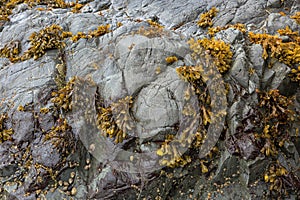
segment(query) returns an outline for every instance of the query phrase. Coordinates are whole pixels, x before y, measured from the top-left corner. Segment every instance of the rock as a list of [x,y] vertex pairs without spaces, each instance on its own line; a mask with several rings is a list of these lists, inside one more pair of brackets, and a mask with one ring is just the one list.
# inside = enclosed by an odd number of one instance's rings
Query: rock
[[112,3],[108,0],[102,1],[104,0],[97,0],[93,1],[89,3],[85,6],[82,8],[82,12],[84,12],[86,6],[87,7],[89,8],[86,10],[90,10],[89,11],[94,13],[105,9],[108,9],[111,4]]
[[[300,175],[295,169],[299,168],[300,141],[295,135],[300,122],[287,122],[291,128],[284,146],[277,149],[279,154],[266,157],[260,152],[265,140],[257,141],[256,136],[263,132],[262,119],[263,110],[258,105],[259,99],[256,90],[267,91],[271,89],[279,89],[282,95],[290,96],[297,95],[293,109],[299,112],[299,84],[292,82],[288,76],[290,67],[273,59],[262,59],[263,47],[259,44],[251,44],[248,38],[248,31],[259,32],[263,30],[268,34],[277,34],[277,30],[288,26],[294,31],[298,31],[299,25],[289,17],[299,11],[299,1],[260,0],[198,1],[165,1],[151,0],[137,1],[79,0],[84,6],[79,13],[73,13],[70,8],[51,8],[47,5],[29,6],[25,3],[15,6],[7,22],[1,21],[0,34],[1,47],[12,41],[18,41],[21,45],[21,55],[30,47],[30,35],[54,23],[75,35],[79,32],[86,34],[102,25],[110,24],[110,32],[102,36],[86,39],[82,38],[75,42],[69,38],[64,40],[66,46],[61,50],[49,48],[41,58],[12,63],[6,58],[0,58],[0,114],[8,113],[9,118],[5,123],[5,128],[14,128],[13,140],[0,143],[0,199],[35,199],[39,198],[54,199],[190,199],[256,199],[269,198],[269,184],[262,179],[268,166],[278,160],[290,173],[283,178],[297,180]],[[185,93],[189,84],[178,77],[176,69],[182,66],[192,66],[196,64],[191,55],[188,40],[208,37],[206,28],[201,28],[196,24],[201,15],[215,6],[219,11],[212,20],[213,27],[239,23],[245,23],[247,32],[243,33],[230,27],[215,34],[215,38],[220,39],[231,45],[234,54],[230,70],[221,76],[228,92],[220,95],[227,95],[228,108],[226,118],[226,125],[216,146],[220,150],[211,152],[210,156],[199,159],[199,148],[192,146],[183,154],[188,156],[186,165],[180,163],[174,168],[168,167],[151,171],[153,163],[157,162],[157,151],[165,142],[165,137],[189,130],[207,131],[211,124],[198,127],[198,123],[202,123],[201,119],[193,118],[197,123],[192,126],[182,113],[185,104]],[[96,145],[95,141],[103,131],[99,131],[95,126],[96,98],[106,107],[127,96],[132,96],[132,105],[129,110],[130,118],[135,124],[134,130],[138,135],[130,132],[122,143],[114,144],[114,138],[104,138],[107,145]],[[83,87],[82,93],[89,98],[76,103],[82,107],[66,112],[62,109],[56,110],[51,101],[51,93],[59,88],[54,81],[57,74],[56,65],[63,60],[67,68],[65,82],[78,75],[78,80],[89,80],[93,83],[91,88]],[[67,139],[73,151],[68,153],[52,143],[54,138],[44,141],[45,136],[58,121],[62,121],[58,117],[67,119],[70,126]],[[198,96],[192,95],[191,102],[196,105],[191,109],[200,115],[204,107],[210,108],[209,103],[220,104],[217,99],[199,106]],[[291,192],[290,198],[297,198],[296,183],[287,184],[284,180],[283,185]],[[152,156],[144,156],[139,161],[148,161],[137,166],[137,155],[141,153],[153,152]],[[49,172],[56,174],[55,179],[58,183],[58,189],[53,188]],[[173,63],[167,63],[165,59],[170,56],[176,56],[178,60]],[[148,22],[149,18],[165,27],[160,28]],[[45,107],[51,111],[45,115],[38,111]],[[94,157],[93,151],[98,151],[100,163]],[[17,111],[18,106],[25,106],[25,112]],[[202,173],[202,164],[207,168],[207,173]],[[38,175],[43,176],[43,181],[38,184]],[[283,41],[290,41],[289,37],[282,37]],[[84,140],[92,142],[89,146],[85,144]],[[150,172],[141,170],[145,166]],[[72,97],[75,103],[75,90]],[[70,171],[76,174],[71,178]],[[67,0],[65,2],[77,2],[74,0]],[[209,65],[202,63],[204,69]],[[281,193],[283,199],[288,197]]]
[[248,23],[246,24],[253,23],[260,23],[264,18],[266,14],[264,8],[266,4],[266,1],[262,0],[257,0],[259,1],[242,1],[239,6],[237,10],[234,15],[234,17],[231,22],[231,23],[235,24],[236,23]]
[[243,39],[242,33],[238,30],[232,28],[228,28],[228,29],[218,32],[215,36],[215,39],[220,39],[224,41],[225,43],[230,44],[234,44],[234,43]]
[[242,87],[247,88],[248,88],[249,80],[249,71],[247,63],[248,63],[248,59],[247,58],[244,50],[240,48],[241,49],[238,49],[236,53],[237,55],[235,60],[230,70],[230,74]]
[[284,64],[277,61],[275,61],[275,62],[272,67],[272,68],[265,67],[262,82],[262,88],[266,88],[273,89],[278,88],[290,70],[290,68]]
[[10,144],[7,142],[6,142],[0,145],[0,177],[4,177],[12,175],[16,172],[17,167],[17,163],[14,163],[14,159],[11,154],[10,147],[11,149],[11,144]]
[[281,6],[281,1],[279,0],[268,0],[267,5],[267,7],[274,8],[280,8]]
[[14,131],[14,133],[12,136],[12,137],[17,143],[18,144],[22,142],[27,142],[32,140],[35,126],[34,123],[34,118],[32,113],[26,112],[17,112],[19,111],[15,112],[12,119],[13,121],[13,125],[12,127]]
[[47,141],[39,140],[38,139],[32,144],[35,144],[31,147],[32,155],[33,159],[35,163],[39,163],[47,167],[55,167],[59,162],[61,158],[61,156],[57,149],[56,148],[51,142],[51,140]]
[[277,13],[271,13],[266,20],[266,28],[269,34],[276,34],[278,29],[285,29],[287,25],[291,30],[295,31],[298,30],[299,27],[295,21],[296,20],[294,20],[287,16],[283,16]]
[[255,70],[256,74],[260,77],[262,77],[263,69],[264,69],[265,61],[262,57],[263,53],[263,49],[261,45],[259,44],[254,44],[252,45],[251,45],[248,53],[249,55],[249,59],[252,64],[252,65]]

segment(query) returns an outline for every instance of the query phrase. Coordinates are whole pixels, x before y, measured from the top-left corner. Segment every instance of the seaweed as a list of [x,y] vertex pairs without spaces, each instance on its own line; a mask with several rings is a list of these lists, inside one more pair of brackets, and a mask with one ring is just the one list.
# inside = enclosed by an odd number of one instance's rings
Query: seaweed
[[298,24],[300,24],[300,12],[296,12],[295,15],[291,16],[290,18],[295,20],[297,23]]
[[277,147],[282,147],[285,141],[289,139],[288,129],[291,122],[295,121],[295,112],[290,108],[293,103],[293,97],[286,97],[280,94],[278,90],[274,89],[267,92],[263,92],[256,90],[259,95],[259,101],[258,105],[261,109],[261,115],[264,117],[261,124],[263,129],[261,134],[255,134],[256,140],[262,144],[261,152],[268,156],[273,155],[273,156],[277,154]]
[[300,38],[297,32],[292,32],[287,26],[286,29],[277,30],[279,31],[277,32],[281,34],[279,35],[284,35],[289,36],[289,37],[292,41],[287,42],[283,42],[281,38],[280,37],[276,35],[260,34],[256,34],[252,32],[249,33],[249,37],[250,41],[257,44],[261,44],[263,48],[263,53],[262,58],[266,59],[270,57],[272,58],[276,58],[281,62],[291,67],[296,64],[300,64],[300,47],[299,42]]
[[243,33],[247,32],[246,31],[246,28],[244,24],[239,23],[232,25],[228,25],[221,27],[220,26],[208,28],[208,33],[210,36],[214,36],[216,33],[222,31],[220,30],[225,30],[229,28],[237,29],[238,30]]
[[217,7],[212,7],[208,12],[201,14],[199,21],[197,23],[199,26],[204,28],[210,26],[212,26],[213,22],[212,24],[212,18],[214,18],[218,12],[219,11],[215,8]]
[[190,44],[190,48],[196,53],[201,53],[203,48],[208,51],[207,52],[207,53],[214,57],[214,63],[218,69],[220,73],[225,73],[229,70],[230,66],[231,66],[233,53],[230,49],[230,45],[221,40],[217,40],[213,38],[211,39],[203,38],[205,39],[193,40],[195,39],[191,39],[187,42]]
[[8,115],[6,114],[0,114],[0,144],[6,141],[11,140],[12,140],[12,137],[11,136],[14,132],[12,128],[8,129],[7,130],[5,126],[5,122],[8,118]]
[[170,56],[168,57],[164,60],[168,63],[166,64],[171,64],[179,60],[178,59],[176,56]]
[[56,92],[55,91],[50,95],[52,95],[51,102],[54,103],[55,106],[58,110],[63,109],[64,111],[68,111],[72,110],[72,100],[73,88],[75,83],[76,77],[72,77],[65,86],[60,89]]
[[104,25],[97,26],[99,27],[95,30],[88,33],[78,32],[76,35],[72,36],[71,40],[74,42],[76,42],[81,38],[85,39],[89,39],[94,37],[98,37],[110,32],[109,27],[110,29],[110,25],[108,24]]
[[106,136],[111,138],[115,138],[115,143],[121,143],[127,136],[126,132],[132,130],[132,125],[129,123],[130,119],[129,110],[132,105],[133,101],[131,96],[128,96],[122,99],[121,99],[107,107],[102,106],[104,105],[99,105],[97,109],[98,110],[97,119],[97,125],[99,129],[103,131]]

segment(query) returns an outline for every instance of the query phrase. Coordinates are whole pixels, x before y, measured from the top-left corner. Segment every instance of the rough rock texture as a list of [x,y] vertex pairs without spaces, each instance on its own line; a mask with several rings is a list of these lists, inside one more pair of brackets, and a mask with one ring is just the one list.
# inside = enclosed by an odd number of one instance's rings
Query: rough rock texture
[[[257,33],[277,34],[277,30],[288,27],[293,31],[300,31],[300,25],[289,17],[299,11],[299,1],[261,0],[232,0],[224,1],[218,0],[202,1],[118,0],[81,0],[82,7],[76,12],[70,8],[53,8],[49,5],[39,5],[31,7],[25,3],[17,5],[12,11],[8,21],[0,20],[0,49],[12,41],[19,41],[21,56],[30,48],[30,35],[48,26],[56,24],[75,35],[80,32],[87,34],[97,29],[101,25],[110,24],[109,32],[102,35],[73,41],[70,37],[64,40],[66,45],[61,49],[50,48],[40,58],[14,62],[4,57],[0,57],[0,116],[5,113],[9,116],[0,125],[0,199],[204,199],[298,199],[300,190],[299,154],[300,150],[299,127],[300,95],[299,82],[293,82],[289,75],[292,69],[300,65],[289,66],[274,58],[263,59],[263,45],[251,43],[248,36],[249,31]],[[215,149],[205,158],[198,158],[199,150],[198,146],[188,149],[184,155],[190,158],[174,166],[138,173],[123,171],[111,160],[126,161],[123,168],[130,169],[132,163],[139,165],[137,158],[126,153],[120,153],[119,148],[136,153],[156,152],[141,166],[151,167],[157,158],[156,151],[169,135],[174,135],[177,131],[190,129],[194,132],[192,117],[203,131],[209,129],[207,124],[201,125],[206,119],[202,114],[199,120],[193,113],[203,111],[204,106],[194,106],[187,111],[187,100],[195,101],[194,91],[190,92],[191,98],[187,93],[189,84],[181,79],[176,71],[179,67],[197,65],[187,41],[191,39],[209,38],[208,30],[197,25],[200,15],[215,6],[219,11],[212,21],[214,27],[240,23],[245,24],[245,32],[231,27],[217,32],[214,37],[230,45],[233,56],[229,71],[221,75],[226,87],[227,107],[225,125]],[[115,145],[114,138],[107,138],[107,144],[111,145],[104,155],[112,155],[103,160],[93,154],[100,147],[91,142],[87,146],[81,135],[95,131],[96,121],[85,109],[92,108],[91,114],[100,106],[105,109],[111,108],[117,112],[112,120],[120,124],[120,118],[134,120],[135,126],[125,126],[128,136],[121,142]],[[266,112],[259,103],[262,98],[260,92],[266,92],[279,89],[280,94],[292,99],[291,110],[295,111],[293,122],[276,125],[287,131],[281,135],[283,144],[276,144],[275,151],[265,135],[270,131],[271,137],[278,137],[276,130],[267,130],[264,119],[269,116],[263,116]],[[54,103],[52,97],[64,85],[75,76],[92,83],[92,89],[81,90],[81,94],[91,97],[83,101],[80,110],[65,108]],[[128,115],[124,114],[122,100],[131,95],[132,100]],[[2,141],[3,134],[2,130],[14,130],[10,138]],[[177,60],[171,63],[165,59],[171,56],[176,56]],[[86,135],[87,140],[92,141],[96,135]],[[86,117],[86,123],[79,120]],[[73,90],[70,95],[74,95],[77,90]],[[181,137],[189,138],[182,133]],[[62,65],[66,70],[60,70]],[[62,84],[58,83],[58,76]]]

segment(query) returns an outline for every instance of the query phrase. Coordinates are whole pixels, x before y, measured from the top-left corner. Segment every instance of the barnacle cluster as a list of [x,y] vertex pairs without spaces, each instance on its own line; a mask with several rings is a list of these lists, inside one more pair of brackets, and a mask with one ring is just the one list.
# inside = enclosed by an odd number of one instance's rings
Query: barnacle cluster
[[291,16],[292,19],[296,20],[297,23],[300,24],[300,12],[296,12],[295,15]]
[[68,111],[72,109],[72,97],[73,89],[76,78],[74,77],[73,77],[67,82],[66,86],[65,86],[56,92],[52,92],[52,96],[51,100],[57,108],[61,108],[66,111]]
[[128,96],[122,99],[121,99],[116,102],[112,103],[109,107],[105,107],[101,105],[97,108],[98,112],[97,117],[97,125],[99,129],[104,131],[104,133],[107,137],[114,138],[115,138],[115,143],[121,143],[126,137],[126,135],[127,131],[131,131],[132,130],[132,126],[130,123],[130,117],[129,110],[132,105],[133,101],[131,96]]
[[94,37],[98,37],[103,35],[107,33],[109,33],[109,31],[110,25],[108,24],[104,25],[102,25],[98,26],[97,30],[91,31],[88,33],[79,32],[75,35],[71,37],[71,40],[74,42],[78,41],[80,38],[89,39]]
[[5,124],[4,123],[6,119],[7,121],[8,115],[6,114],[0,114],[0,144],[4,142],[5,141],[13,139],[11,137],[11,135],[14,133],[12,128],[8,129],[5,128]]
[[225,30],[229,28],[237,29],[238,30],[243,33],[247,32],[246,31],[246,28],[244,24],[238,23],[237,24],[231,25],[231,24],[221,27],[220,26],[208,28],[208,33],[210,36],[214,36],[216,33],[222,31],[220,30]]
[[213,22],[212,24],[212,18],[215,17],[218,12],[219,11],[215,8],[217,7],[212,7],[208,12],[201,14],[199,21],[197,23],[199,26],[204,28],[208,26],[212,26]]
[[292,97],[289,98],[284,96],[279,93],[279,90],[274,89],[267,92],[262,92],[258,91],[260,100],[258,105],[262,110],[263,122],[262,120],[263,126],[263,130],[261,134],[256,134],[256,139],[264,144],[262,148],[261,147],[261,152],[268,156],[271,155],[276,155],[277,151],[276,146],[281,147],[288,138],[288,132],[289,122],[294,121],[295,119],[294,112],[290,107],[292,103]]
[[214,57],[214,63],[218,69],[220,73],[224,73],[228,71],[231,65],[233,53],[230,49],[230,45],[221,40],[217,40],[213,38],[211,39],[203,38],[205,39],[193,40],[195,39],[191,39],[187,42],[190,44],[190,48],[197,54],[201,54],[203,50],[202,51],[202,46],[206,51],[207,49],[207,53]]
[[168,57],[164,60],[168,63],[166,64],[171,64],[177,61],[179,59],[175,56],[170,56]]
[[[282,62],[291,67],[296,64],[300,64],[300,46],[299,42],[300,38],[297,32],[292,32],[287,26],[286,29],[278,30],[279,35],[284,35],[289,36],[289,37],[291,41],[285,42],[284,43],[280,37],[276,35],[260,34],[256,34],[252,32],[249,33],[249,37],[250,41],[257,44],[261,44],[263,48],[263,54],[262,56],[265,60],[269,57],[273,58],[277,58],[280,62]],[[270,51],[270,56],[269,54]]]
[[21,50],[21,44],[19,40],[16,40],[12,41],[6,44],[5,45],[4,47],[0,49],[0,57],[5,57],[9,59],[10,59],[11,62],[16,62],[14,61],[18,60],[18,56]]

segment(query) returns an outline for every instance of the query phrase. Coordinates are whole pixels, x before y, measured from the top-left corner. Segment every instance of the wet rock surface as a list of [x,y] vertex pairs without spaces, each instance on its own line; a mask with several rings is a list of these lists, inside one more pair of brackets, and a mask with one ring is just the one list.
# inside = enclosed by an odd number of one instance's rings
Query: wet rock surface
[[[0,199],[204,199],[296,199],[300,192],[299,155],[300,148],[299,131],[299,71],[299,37],[291,33],[280,36],[282,43],[292,42],[296,54],[278,48],[279,42],[272,46],[270,41],[260,44],[250,40],[249,32],[279,35],[277,31],[288,27],[299,34],[300,26],[294,16],[299,10],[299,1],[259,0],[225,1],[160,1],[156,0],[128,1],[91,0],[79,2],[65,6],[48,3],[28,5],[24,3],[14,6],[8,20],[1,20],[0,47]],[[208,29],[220,26],[220,30],[214,33],[214,38],[229,45],[233,54],[229,70],[221,73],[209,72],[212,76],[221,77],[226,91],[213,95],[214,83],[206,80],[205,69],[211,66],[216,68],[228,55],[212,54],[225,47],[207,47],[199,60],[194,57],[196,52],[190,38],[200,39],[213,37]],[[212,104],[221,105],[214,97],[219,95],[226,96],[227,104],[224,126],[217,143],[212,145],[208,156],[199,158],[201,148],[209,131],[209,126],[218,120],[218,116],[212,116]],[[33,35],[54,24],[59,25],[64,32],[63,45],[53,38],[54,32],[36,43],[42,51],[31,57]],[[212,19],[212,27],[201,27],[197,23],[201,15],[215,6],[219,12]],[[200,67],[185,71],[185,75],[180,74],[178,69],[189,66]],[[100,140],[105,141],[102,146],[97,144],[99,134],[103,136]],[[97,27],[109,24],[109,32]],[[233,27],[238,23],[244,24],[244,29]],[[42,49],[47,43],[56,45]],[[217,58],[206,58],[209,53]],[[13,60],[19,56],[28,55],[18,60]],[[197,136],[192,139],[188,136],[193,133]],[[185,151],[180,153],[182,147]]]

